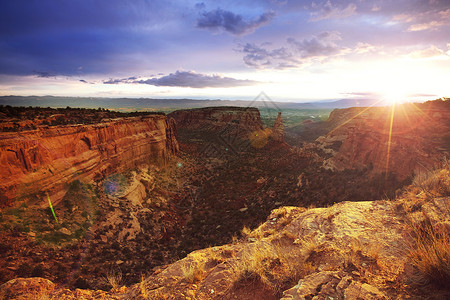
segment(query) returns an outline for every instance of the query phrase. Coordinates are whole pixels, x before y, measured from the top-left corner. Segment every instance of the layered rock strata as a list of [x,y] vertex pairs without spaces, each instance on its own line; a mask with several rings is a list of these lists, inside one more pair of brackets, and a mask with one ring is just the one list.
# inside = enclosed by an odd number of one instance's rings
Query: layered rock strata
[[86,125],[43,127],[34,130],[17,133],[2,133],[0,137],[0,204],[5,205],[23,198],[42,201],[46,192],[50,194],[52,201],[56,202],[63,197],[68,184],[74,180],[97,180],[108,174],[133,168],[142,163],[158,165],[164,165],[170,156],[178,152],[178,145],[174,130],[166,116],[160,115],[118,119],[107,122],[91,125]]
[[250,107],[249,108],[233,107],[208,107],[206,108],[184,110],[178,110],[171,113],[168,116],[175,119],[179,128],[199,129],[209,131],[217,131],[230,129],[230,133],[246,132],[245,133],[263,129],[259,109]]

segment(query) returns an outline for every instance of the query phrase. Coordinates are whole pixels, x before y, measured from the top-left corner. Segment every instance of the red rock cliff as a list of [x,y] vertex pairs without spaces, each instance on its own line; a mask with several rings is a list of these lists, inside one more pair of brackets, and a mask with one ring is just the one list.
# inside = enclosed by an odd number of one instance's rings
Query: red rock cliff
[[208,107],[206,108],[184,110],[178,110],[171,113],[168,116],[175,119],[179,128],[202,129],[202,130],[215,131],[229,127],[233,127],[237,126],[243,129],[247,132],[249,131],[262,130],[263,126],[261,120],[259,110],[255,108],[227,107]]
[[109,122],[92,125],[62,126],[43,128],[36,130],[17,133],[1,133],[0,138],[0,204],[7,204],[24,197],[37,200],[34,195],[49,191],[53,201],[57,202],[63,197],[67,184],[76,179],[85,180],[91,180],[115,172],[130,169],[140,164],[147,163],[158,165],[164,165],[169,157],[178,151],[178,144],[175,138],[174,130],[166,116],[160,115],[118,119]]
[[321,148],[333,156],[326,162],[328,166],[339,169],[352,168],[359,168],[372,165],[375,172],[392,171],[399,179],[403,179],[415,172],[433,167],[444,157],[449,155],[450,111],[447,107],[442,106],[438,108],[428,105],[403,104],[392,107],[355,108],[343,109],[337,109],[330,114],[329,122],[337,126],[327,134],[317,139]]

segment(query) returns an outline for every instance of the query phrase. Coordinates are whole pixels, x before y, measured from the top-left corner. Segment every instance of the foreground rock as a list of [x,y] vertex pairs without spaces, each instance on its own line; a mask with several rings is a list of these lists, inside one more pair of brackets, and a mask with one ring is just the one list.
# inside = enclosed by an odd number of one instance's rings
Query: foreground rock
[[185,258],[170,265],[131,287],[113,290],[109,292],[76,290],[72,291],[59,289],[50,282],[40,279],[28,279],[31,283],[24,284],[24,279],[17,279],[4,284],[0,289],[0,295],[13,295],[11,299],[20,299],[26,293],[46,291],[45,295],[52,299],[73,299],[81,295],[86,299],[284,299],[403,299],[407,298],[422,299],[445,299],[449,295],[445,288],[426,285],[418,288],[414,285],[418,275],[412,264],[410,253],[417,247],[411,233],[411,226],[427,220],[431,224],[442,224],[450,229],[450,197],[427,199],[420,195],[412,200],[408,198],[392,201],[344,202],[328,208],[312,208],[284,207],[274,210],[265,223],[251,233],[241,242],[192,252]]

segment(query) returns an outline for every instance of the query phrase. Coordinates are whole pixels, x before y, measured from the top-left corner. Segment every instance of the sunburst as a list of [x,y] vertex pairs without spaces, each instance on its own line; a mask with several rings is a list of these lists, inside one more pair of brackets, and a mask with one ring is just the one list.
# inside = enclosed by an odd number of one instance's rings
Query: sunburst
[[388,175],[390,158],[391,143],[393,130],[394,119],[395,113],[396,102],[393,102],[391,106],[390,121],[389,126],[388,139],[387,148],[386,165],[385,170],[386,178]]

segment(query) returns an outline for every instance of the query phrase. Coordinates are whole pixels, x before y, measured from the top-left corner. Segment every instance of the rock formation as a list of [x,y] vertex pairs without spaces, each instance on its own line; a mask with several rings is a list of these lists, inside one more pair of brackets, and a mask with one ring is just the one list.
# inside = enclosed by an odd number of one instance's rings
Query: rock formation
[[184,110],[177,110],[167,115],[175,120],[179,128],[199,129],[207,131],[211,131],[215,132],[226,129],[229,129],[231,133],[239,133],[239,131],[247,133],[258,130],[262,130],[262,124],[259,110],[256,108],[226,107],[209,107],[205,108]]
[[401,180],[412,174],[431,168],[444,157],[449,155],[450,148],[448,141],[450,129],[450,109],[436,109],[431,105],[418,106],[414,104],[405,104],[392,107],[351,108],[347,109],[336,109],[330,115],[328,122],[333,125],[334,129],[316,140],[321,149],[332,156],[327,162],[325,166],[334,169],[373,167],[374,172],[392,172]]
[[[175,134],[165,115],[153,115],[151,116],[117,119],[108,122],[91,125],[81,125],[46,127],[41,127],[36,130],[26,131],[19,133],[2,133],[0,141],[0,167],[2,171],[0,175],[0,204],[6,204],[11,201],[34,195],[42,196],[47,190],[55,203],[65,195],[65,186],[75,179],[84,180],[91,180],[100,178],[113,172],[127,170],[143,163],[163,165],[171,155],[178,151],[178,144],[175,138]],[[35,196],[32,200],[38,200]]]
[[284,142],[284,125],[283,125],[281,112],[278,112],[278,115],[274,123],[273,129],[272,132],[272,139],[278,142]]

